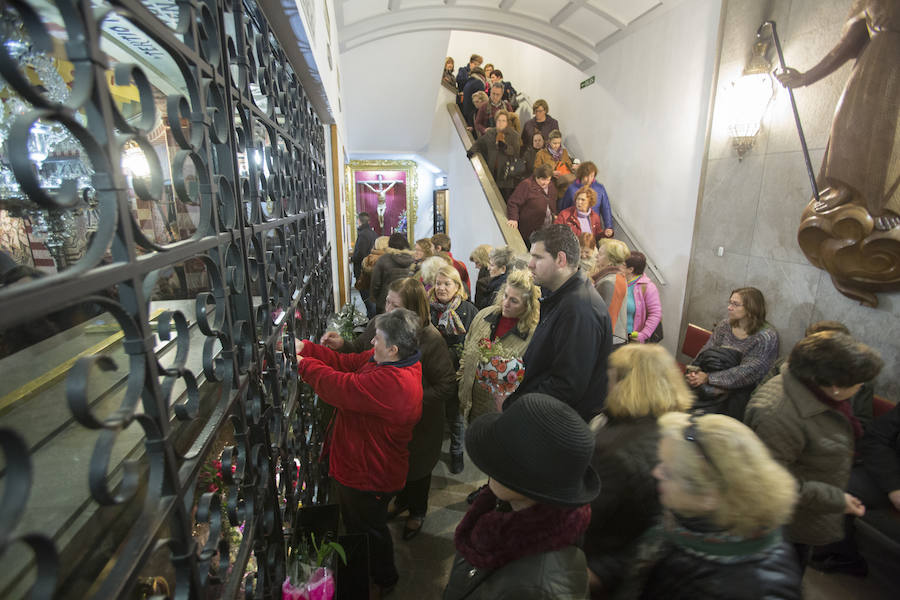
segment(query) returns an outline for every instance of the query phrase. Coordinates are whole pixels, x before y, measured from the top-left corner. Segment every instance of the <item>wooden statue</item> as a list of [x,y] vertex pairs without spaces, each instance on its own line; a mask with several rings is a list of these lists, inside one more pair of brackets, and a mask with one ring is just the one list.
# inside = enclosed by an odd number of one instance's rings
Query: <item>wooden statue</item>
[[798,236],[800,247],[811,263],[829,272],[837,289],[847,296],[874,307],[878,301],[874,292],[900,290],[900,125],[900,0],[855,0],[848,19],[834,48],[805,74],[789,68],[775,75],[786,87],[799,87],[812,84],[832,73],[851,58],[857,60],[836,109],[825,155],[817,180],[821,194],[811,200],[802,215]]

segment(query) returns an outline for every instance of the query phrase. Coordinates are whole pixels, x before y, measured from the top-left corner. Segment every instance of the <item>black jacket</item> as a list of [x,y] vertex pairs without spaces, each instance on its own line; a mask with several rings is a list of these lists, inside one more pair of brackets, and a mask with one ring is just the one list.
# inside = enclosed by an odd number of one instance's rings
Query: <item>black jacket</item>
[[523,394],[536,392],[550,395],[570,405],[588,422],[603,409],[607,392],[607,362],[611,349],[611,323],[607,307],[588,278],[579,270],[556,290],[541,300],[541,312],[540,321],[524,356],[525,376],[517,390],[505,400],[503,408],[507,408]]
[[356,244],[351,258],[351,262],[353,266],[353,270],[354,278],[358,279],[361,272],[361,265],[362,261],[371,251],[374,245],[375,240],[378,236],[376,232],[369,226],[358,228]]
[[900,406],[896,406],[890,411],[874,420],[868,427],[864,436],[859,443],[859,447],[865,469],[869,472],[873,479],[885,493],[900,489]]
[[[788,542],[781,542],[760,552],[735,558],[727,562],[710,559],[670,543],[663,546],[662,551],[645,582],[642,593],[637,597],[642,599],[693,600],[701,599],[756,600],[801,600],[801,578],[794,548]],[[616,598],[629,597],[620,593]]]
[[658,521],[661,512],[656,481],[651,472],[658,461],[657,450],[659,435],[656,417],[649,416],[640,418],[612,418],[596,432],[594,453],[592,463],[602,482],[602,492],[591,504],[591,521],[585,536],[583,548],[591,571],[599,577],[606,592],[612,591],[618,584],[633,558],[640,536]]
[[389,284],[395,280],[410,276],[411,267],[414,260],[413,253],[406,251],[389,251],[376,261],[372,274],[371,294],[376,306],[377,313],[384,313],[384,306]]
[[485,85],[484,80],[476,76],[470,76],[463,89],[463,95],[462,112],[468,126],[474,128],[474,117],[477,110],[473,102],[472,97],[476,92],[485,90]]
[[491,278],[488,267],[481,267],[478,271],[475,287],[473,304],[480,309],[486,306],[485,294],[487,294],[488,285],[492,278]]
[[500,275],[489,279],[486,285],[484,293],[478,296],[476,307],[480,310],[493,304],[497,294],[507,280],[508,272],[505,272]]

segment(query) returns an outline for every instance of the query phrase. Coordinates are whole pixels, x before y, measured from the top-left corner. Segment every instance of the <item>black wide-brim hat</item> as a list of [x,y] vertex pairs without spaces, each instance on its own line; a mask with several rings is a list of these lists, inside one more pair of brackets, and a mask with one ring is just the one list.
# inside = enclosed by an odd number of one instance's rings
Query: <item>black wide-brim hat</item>
[[591,502],[600,492],[599,476],[590,464],[594,449],[594,436],[585,422],[570,406],[550,396],[542,394],[525,394],[503,412],[482,415],[470,424],[466,433],[465,444],[467,452],[475,465],[486,474],[510,489],[538,502],[564,506],[580,506]]

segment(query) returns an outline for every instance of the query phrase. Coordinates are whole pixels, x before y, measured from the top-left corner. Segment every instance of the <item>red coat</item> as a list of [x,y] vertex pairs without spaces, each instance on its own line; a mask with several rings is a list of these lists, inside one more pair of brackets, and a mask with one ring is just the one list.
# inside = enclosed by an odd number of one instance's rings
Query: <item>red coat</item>
[[409,457],[408,447],[414,427],[421,417],[423,402],[422,371],[418,353],[408,359],[394,363],[379,364],[372,360],[374,350],[353,354],[342,354],[305,340],[298,372],[304,381],[310,384],[323,401],[337,408],[328,445],[330,475],[341,484],[354,489],[366,491],[392,492],[401,490],[405,486]]
[[[561,211],[554,220],[554,224],[564,224],[570,227],[577,237],[582,233],[581,225],[576,213],[577,209],[574,205]],[[592,210],[588,210],[591,232],[598,241],[604,237],[605,228],[602,220],[598,214]]]
[[471,292],[470,281],[468,273],[465,264],[461,262],[454,258],[452,254],[448,250],[447,255],[451,258],[454,267],[458,272],[460,276],[461,280],[465,287],[468,294],[471,296]]

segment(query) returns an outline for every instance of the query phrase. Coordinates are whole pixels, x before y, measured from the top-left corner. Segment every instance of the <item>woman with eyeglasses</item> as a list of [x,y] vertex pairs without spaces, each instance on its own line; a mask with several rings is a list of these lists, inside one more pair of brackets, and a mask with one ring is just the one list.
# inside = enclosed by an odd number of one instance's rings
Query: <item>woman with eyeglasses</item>
[[694,390],[697,397],[696,408],[701,408],[706,412],[715,412],[725,414],[741,420],[750,394],[766,375],[778,355],[779,345],[778,335],[774,328],[766,322],[766,304],[762,292],[755,287],[744,287],[732,291],[727,307],[728,319],[721,321],[715,328],[712,335],[692,363],[687,367],[686,380]]
[[859,499],[846,491],[851,471],[856,442],[863,436],[863,427],[853,410],[851,400],[865,382],[876,378],[884,364],[877,352],[847,334],[836,331],[824,331],[803,338],[791,351],[785,368],[756,391],[747,407],[745,421],[768,447],[774,458],[788,469],[797,480],[800,491],[798,506],[786,531],[786,538],[794,543],[800,563],[804,566],[810,557],[811,547],[838,541],[844,536],[844,515],[863,516],[866,508]]
[[782,538],[780,528],[789,521],[797,498],[797,488],[792,476],[771,457],[765,446],[747,426],[725,415],[691,415],[671,411],[659,418],[660,439],[657,464],[653,471],[663,509],[662,521],[643,537],[631,570],[615,598],[685,600],[727,598],[731,600],[784,599],[801,599],[801,577],[793,550]]
[[534,133],[539,131],[545,141],[549,139],[550,133],[555,130],[561,130],[557,120],[549,115],[549,106],[545,99],[538,99],[532,105],[533,118],[525,122],[522,129],[522,146],[527,146],[532,142]]
[[638,538],[658,520],[661,511],[654,478],[651,473],[655,464],[659,439],[657,417],[671,411],[687,411],[694,400],[674,359],[663,346],[632,344],[617,351],[609,356],[609,391],[603,413],[590,422],[595,435],[595,450],[591,463],[600,476],[603,488],[602,494],[591,503],[591,521],[582,547],[587,558],[593,597],[606,597],[614,591],[631,561]]

